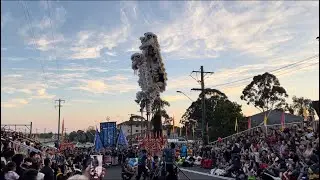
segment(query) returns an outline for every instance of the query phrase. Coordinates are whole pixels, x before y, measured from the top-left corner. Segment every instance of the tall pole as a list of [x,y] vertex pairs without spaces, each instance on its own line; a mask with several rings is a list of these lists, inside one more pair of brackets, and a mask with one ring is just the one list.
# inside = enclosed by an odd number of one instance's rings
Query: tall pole
[[[141,119],[140,130],[141,137],[142,137],[143,131],[143,123],[144,123],[142,118]],[[140,110],[141,114],[141,117],[144,117],[143,116],[143,109]]]
[[32,134],[32,122],[30,122],[30,138]]
[[60,125],[61,111],[62,104],[60,103],[65,102],[65,100],[59,99],[55,101],[58,102],[58,133],[57,137],[58,145],[60,144]]
[[207,128],[205,127],[207,123],[206,119],[205,115],[206,116],[205,98],[205,89],[204,78],[205,74],[213,74],[213,72],[204,72],[204,69],[202,65],[200,68],[200,71],[193,71],[191,72],[199,73],[201,74],[201,78],[200,82],[201,84],[201,88],[193,88],[190,90],[201,91],[201,95],[200,93],[201,98],[202,102],[201,100],[202,115],[201,122],[202,136],[203,144],[206,145],[208,144],[208,135]]
[[133,141],[132,143],[133,139],[133,131],[132,133],[133,129],[133,122],[132,115],[131,113],[130,120],[130,129],[131,127],[130,134],[130,138],[131,136],[130,140],[131,148],[133,143]]

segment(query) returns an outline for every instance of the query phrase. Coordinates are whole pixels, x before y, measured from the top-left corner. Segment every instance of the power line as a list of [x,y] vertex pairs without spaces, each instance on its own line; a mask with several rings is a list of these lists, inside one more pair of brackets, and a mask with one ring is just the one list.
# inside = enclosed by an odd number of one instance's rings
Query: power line
[[[235,85],[231,86],[233,85],[229,86],[225,86],[224,88],[232,88],[239,87],[245,85],[245,83],[247,83],[247,81],[245,82],[241,82],[240,84]],[[318,62],[314,63],[312,63],[305,66],[299,67],[300,68],[296,70],[298,71],[311,66],[320,63]],[[280,74],[276,74],[277,77],[287,74],[293,71],[291,70],[292,71],[288,71]],[[303,65],[305,65],[304,63]]]
[[[53,30],[52,20],[51,7],[48,1],[48,0],[46,2],[48,7],[49,21],[50,26],[51,30],[51,34],[53,42],[53,45],[55,50],[57,49],[55,45],[55,39],[54,35]],[[59,70],[59,65],[57,59],[56,51],[54,51],[55,53],[55,60],[57,68],[57,73]]]
[[[33,32],[32,20],[27,4],[24,4],[23,1],[19,0],[20,3],[23,8],[24,13],[27,23],[29,26],[31,32],[32,40],[35,50],[36,48],[36,44],[35,39],[36,39],[34,31]],[[46,85],[48,86],[46,74],[44,69],[44,65],[42,60],[40,58],[40,63],[43,75],[44,80]]]
[[[282,69],[284,69],[288,67],[294,66],[295,65],[306,61],[313,60],[313,58],[319,57],[319,54],[312,56],[297,62],[289,64],[290,65],[286,65],[280,68],[269,71],[269,72],[273,72],[278,71]],[[215,85],[212,85],[215,87],[222,86],[230,84],[232,84],[243,81],[250,80],[254,77],[248,77],[246,78],[245,78],[234,81],[226,83],[219,84]]]

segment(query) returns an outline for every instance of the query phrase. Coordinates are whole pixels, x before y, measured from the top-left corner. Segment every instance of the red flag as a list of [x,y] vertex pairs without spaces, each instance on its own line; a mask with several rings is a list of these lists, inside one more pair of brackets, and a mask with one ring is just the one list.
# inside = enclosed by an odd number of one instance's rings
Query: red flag
[[281,127],[283,131],[285,127],[285,114],[286,113],[282,112],[281,119]]
[[251,129],[251,117],[249,117],[248,120],[248,129]]

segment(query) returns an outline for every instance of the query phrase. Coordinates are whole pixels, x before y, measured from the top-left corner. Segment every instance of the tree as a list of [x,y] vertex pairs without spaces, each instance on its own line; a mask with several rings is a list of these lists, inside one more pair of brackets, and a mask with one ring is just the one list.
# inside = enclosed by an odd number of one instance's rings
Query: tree
[[46,139],[51,139],[53,135],[53,133],[51,132],[47,133],[41,133],[39,134],[39,138]]
[[[152,113],[153,111],[153,116],[151,119],[151,123],[153,126],[155,131],[156,130],[161,130],[162,122],[162,120],[161,122],[162,116],[165,120],[170,118],[170,117],[165,109],[165,107],[169,107],[170,105],[170,103],[169,102],[164,100],[159,97],[160,98],[155,99],[155,100],[151,108]],[[144,107],[145,107],[147,99],[143,99],[141,100],[135,100],[135,102],[139,104],[141,108],[141,112]]]
[[[238,104],[229,100],[226,95],[218,90],[212,89],[207,89],[205,92],[206,114],[206,119],[208,123],[208,130],[209,128],[208,134],[210,139],[216,139],[219,137],[224,137],[235,133],[234,127],[236,118],[239,122],[245,120],[242,113],[241,107],[242,106]],[[183,123],[187,127],[189,134],[192,132],[192,128],[190,119],[196,120],[198,124],[201,124],[202,109],[201,108],[201,95],[195,102],[194,101],[191,105],[186,111],[182,117],[181,123]],[[195,137],[200,137],[200,132],[198,131]]]
[[73,131],[71,132],[70,133],[68,137],[69,141],[74,142],[78,140],[77,137],[78,136],[77,132]]
[[313,107],[312,106],[312,101],[313,100],[302,97],[298,97],[294,96],[292,98],[293,103],[289,106],[289,111],[291,108],[291,113],[299,116],[303,116],[304,107],[309,112],[309,116],[313,116],[312,117],[315,115],[315,111]]
[[87,129],[85,135],[86,133],[86,142],[92,142],[93,144],[94,140],[96,131],[94,127],[93,126],[89,126],[91,127],[87,127],[89,128]]
[[82,130],[78,130],[77,133],[77,138],[76,138],[78,142],[83,143],[87,142],[87,138],[85,132]]
[[267,72],[261,75],[254,76],[253,80],[250,84],[246,86],[242,92],[242,95],[240,96],[241,100],[247,101],[247,105],[252,104],[258,109],[263,112],[273,109],[275,107],[279,108],[286,105],[286,104],[285,98],[289,97],[285,89],[281,86],[279,81],[277,77],[274,75]]

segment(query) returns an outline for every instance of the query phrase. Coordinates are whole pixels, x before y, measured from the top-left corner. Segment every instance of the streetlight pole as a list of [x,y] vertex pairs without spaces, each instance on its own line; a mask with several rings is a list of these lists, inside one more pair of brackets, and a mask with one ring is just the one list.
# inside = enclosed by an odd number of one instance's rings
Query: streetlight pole
[[181,91],[177,91],[175,92],[180,93],[187,97],[191,102],[194,102],[192,99],[183,92]]

